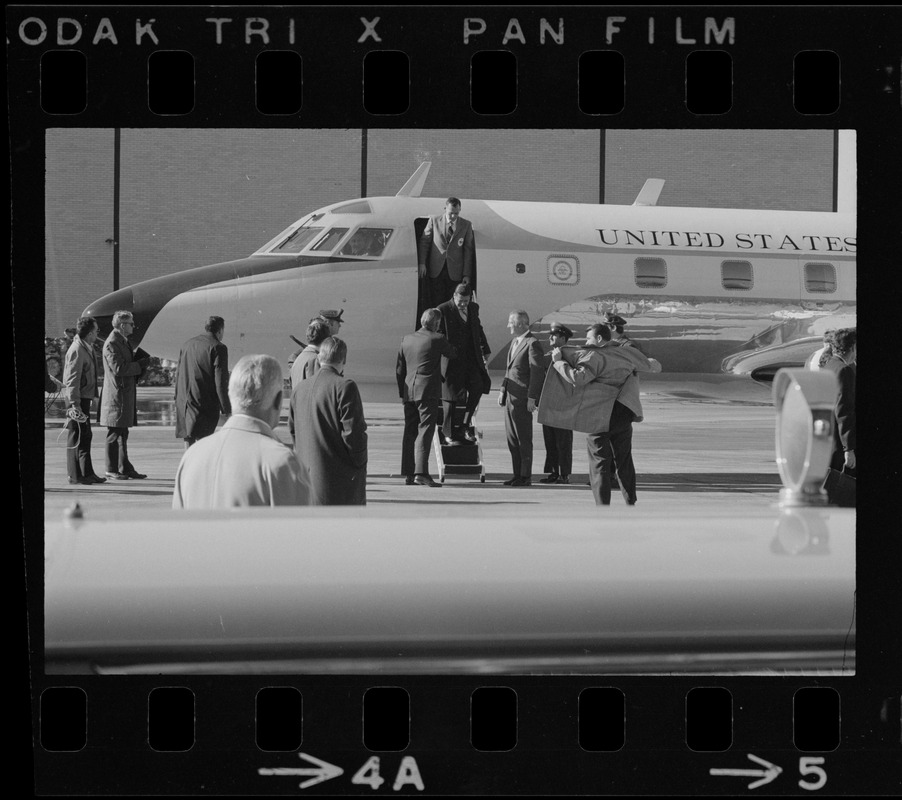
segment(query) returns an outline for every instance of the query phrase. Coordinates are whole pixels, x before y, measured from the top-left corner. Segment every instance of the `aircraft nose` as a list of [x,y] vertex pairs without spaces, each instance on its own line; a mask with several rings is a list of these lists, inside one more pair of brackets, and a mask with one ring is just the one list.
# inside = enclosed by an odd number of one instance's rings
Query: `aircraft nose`
[[134,315],[136,323],[140,330],[145,330],[146,326],[139,318],[139,312],[135,307],[134,296],[131,288],[124,288],[108,294],[91,303],[83,312],[83,316],[90,316],[95,318],[98,323],[100,336],[104,338],[112,331],[112,318],[116,311],[129,311]]

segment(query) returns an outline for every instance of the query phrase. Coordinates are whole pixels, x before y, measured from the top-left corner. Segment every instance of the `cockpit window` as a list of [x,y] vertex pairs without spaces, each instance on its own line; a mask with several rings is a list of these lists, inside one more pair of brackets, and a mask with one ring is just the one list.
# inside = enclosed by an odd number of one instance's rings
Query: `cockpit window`
[[382,254],[393,232],[393,229],[377,228],[360,228],[342,248],[338,255],[378,257]]
[[317,251],[328,251],[334,248],[338,242],[347,232],[349,228],[332,228],[310,249]]
[[324,229],[321,227],[299,227],[273,250],[285,253],[295,253],[299,252],[318,234]]

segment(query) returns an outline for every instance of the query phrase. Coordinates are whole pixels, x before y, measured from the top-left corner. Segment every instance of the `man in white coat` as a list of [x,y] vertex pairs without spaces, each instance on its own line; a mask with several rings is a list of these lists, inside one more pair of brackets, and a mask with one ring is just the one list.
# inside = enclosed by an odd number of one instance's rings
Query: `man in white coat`
[[256,506],[309,505],[310,488],[306,472],[301,466],[293,450],[279,440],[272,431],[279,423],[282,401],[282,372],[278,360],[267,355],[247,355],[239,360],[230,376],[229,389],[232,416],[219,431],[200,440],[185,452],[177,470],[172,506],[176,509],[205,509]]

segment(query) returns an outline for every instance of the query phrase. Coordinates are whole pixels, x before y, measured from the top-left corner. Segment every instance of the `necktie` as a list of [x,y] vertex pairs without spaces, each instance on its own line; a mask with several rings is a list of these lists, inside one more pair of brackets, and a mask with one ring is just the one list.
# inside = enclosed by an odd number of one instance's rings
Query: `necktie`
[[452,239],[454,229],[452,224],[449,224],[448,229],[447,237],[449,241]]

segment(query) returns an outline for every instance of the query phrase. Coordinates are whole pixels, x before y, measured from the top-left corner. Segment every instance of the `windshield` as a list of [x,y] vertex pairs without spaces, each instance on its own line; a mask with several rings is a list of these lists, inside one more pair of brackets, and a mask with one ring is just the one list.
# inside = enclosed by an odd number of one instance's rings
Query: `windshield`
[[377,228],[359,228],[339,252],[339,255],[376,257],[382,254],[393,232],[393,229]]
[[273,250],[288,253],[293,253],[300,252],[317,234],[324,229],[321,227],[300,227],[291,234]]
[[315,244],[312,249],[317,251],[326,250],[331,250],[347,232],[349,228],[333,228]]

